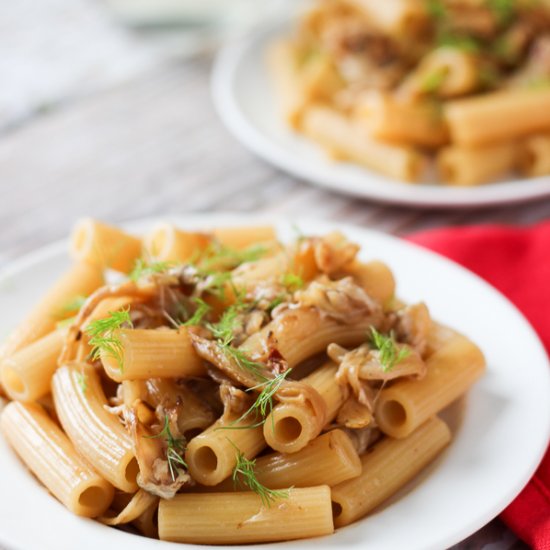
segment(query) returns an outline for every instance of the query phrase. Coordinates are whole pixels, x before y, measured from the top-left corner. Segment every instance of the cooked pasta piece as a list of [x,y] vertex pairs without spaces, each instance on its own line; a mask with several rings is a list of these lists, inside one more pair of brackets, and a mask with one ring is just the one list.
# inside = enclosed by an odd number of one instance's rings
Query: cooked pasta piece
[[57,360],[62,348],[67,331],[63,329],[58,329],[45,336],[26,347],[0,361],[0,380],[6,392],[11,399],[23,401],[34,401],[44,396],[50,392],[50,386],[51,378],[57,367]]
[[238,416],[230,419],[221,418],[208,428],[189,442],[185,455],[185,459],[192,477],[202,484],[207,486],[216,485],[230,476],[237,463],[238,453],[242,452],[246,459],[250,459],[257,455],[266,446],[261,424],[253,427],[256,423],[253,418],[238,419]]
[[422,380],[399,380],[388,388],[381,391],[376,404],[375,415],[379,428],[385,433],[393,437],[400,438],[406,437],[429,418],[444,408],[461,395],[481,377],[485,370],[485,360],[482,352],[476,345],[463,335],[456,333],[453,338],[427,358],[427,374]]
[[120,345],[120,350],[116,353],[105,349],[101,351],[101,360],[108,376],[118,382],[125,380],[142,380],[157,377],[164,378],[198,376],[203,375],[205,371],[202,360],[196,355],[186,326],[178,329],[155,330],[141,329],[121,329],[114,331],[113,336]]
[[29,468],[57,499],[75,514],[88,517],[97,517],[107,510],[113,498],[114,492],[112,485],[100,477],[76,451],[67,437],[54,421],[50,419],[44,410],[37,404],[12,402],[5,407],[1,414],[0,424],[4,435],[17,453]]
[[437,157],[437,163],[442,179],[448,184],[460,186],[471,186],[486,183],[507,174],[518,165],[519,152],[517,142],[506,142],[497,144],[478,147],[474,148],[470,147],[452,146],[441,149]]
[[186,262],[199,257],[200,253],[206,249],[211,242],[211,238],[207,234],[195,232],[184,231],[171,224],[166,223],[162,223],[153,228],[144,239],[144,250],[146,255],[156,261],[165,262]]
[[478,97],[467,98],[449,102],[445,107],[445,112],[452,138],[459,145],[472,147],[497,142],[508,141],[533,133],[550,129],[550,89],[525,89],[505,91],[500,91]]
[[379,261],[362,262],[357,260],[344,267],[340,275],[344,276],[351,275],[357,284],[365,290],[367,294],[379,302],[384,305],[394,298],[396,285],[392,271],[387,265]]
[[288,497],[274,502],[269,506],[264,505],[259,496],[249,492],[200,494],[181,494],[170,500],[162,500],[159,507],[159,536],[161,540],[199,544],[241,544],[253,542],[270,542],[306,538],[330,534],[334,531],[331,508],[330,488],[325,485],[317,487],[289,489]]
[[269,341],[277,342],[276,348],[290,367],[294,367],[304,360],[325,350],[330,343],[337,343],[344,346],[353,346],[362,343],[372,324],[372,319],[367,317],[363,320],[353,324],[341,323],[313,308],[301,308],[289,310],[270,323],[260,331],[246,340],[241,347],[243,351],[253,354],[263,352]]
[[215,239],[224,246],[237,250],[242,250],[254,246],[276,241],[277,239],[274,227],[269,225],[263,226],[226,227],[216,228],[211,232]]
[[362,469],[361,475],[331,488],[335,527],[341,527],[347,525],[363,517],[395,493],[431,462],[432,462],[449,442],[451,437],[450,431],[444,422],[435,417],[427,421],[404,439],[385,438],[361,457]]
[[54,375],[52,381],[52,391],[54,398],[56,411],[63,428],[79,453],[108,481],[118,489],[127,492],[134,492],[137,488],[138,465],[134,455],[131,438],[117,417],[106,410],[107,402],[101,386],[99,376],[93,367],[83,364],[61,366]]
[[34,307],[33,309],[10,336],[6,342],[0,353],[5,357],[12,354],[42,337],[55,329],[57,323],[62,319],[68,316],[64,311],[64,306],[80,296],[86,296],[104,284],[103,272],[95,266],[82,262],[73,265],[49,290]]
[[372,19],[378,27],[393,35],[398,36],[404,33],[410,33],[424,27],[428,19],[428,14],[422,1],[414,0],[386,0],[383,2],[376,0],[350,0],[351,4],[363,11],[367,18]]
[[[307,446],[295,453],[273,453],[257,458],[254,469],[256,479],[263,485],[271,489],[283,489],[290,486],[295,487],[309,487],[324,484],[334,486],[346,480],[357,477],[361,472],[361,461],[349,436],[343,430],[335,429],[321,435],[309,442]],[[211,488],[215,491],[242,490],[247,488],[238,480],[227,479],[221,484]]]
[[71,237],[71,254],[75,259],[93,264],[103,268],[108,268],[125,273],[130,272],[136,260],[141,256],[142,246],[141,240],[115,227],[88,218],[80,221],[73,229]]
[[398,96],[412,100],[427,95],[434,94],[441,97],[450,97],[459,96],[475,90],[478,86],[479,76],[478,58],[473,54],[455,47],[439,47],[425,56],[421,62],[407,77],[401,84],[396,92]]
[[532,136],[526,139],[521,143],[519,153],[519,166],[522,173],[530,177],[541,176],[550,174],[550,134],[542,134]]
[[[275,450],[286,453],[294,453],[302,449],[319,434],[323,426],[316,422],[307,403],[299,402],[277,404],[266,418],[263,429],[264,436],[268,445]],[[335,382],[337,367],[334,363],[328,362],[301,381],[316,389],[326,405],[326,412],[325,423],[331,423],[345,399],[345,395],[341,386]]]
[[398,144],[404,144],[408,143],[426,147],[438,147],[445,144],[449,141],[448,131],[439,107],[433,103],[420,101],[402,101],[387,93],[373,91],[363,95],[359,100],[354,112],[357,122],[367,128],[371,136],[377,139]]
[[353,161],[379,171],[388,176],[409,181],[417,181],[424,167],[424,159],[421,154],[408,147],[388,144],[377,141],[370,137],[368,131],[355,121],[348,118],[331,108],[318,105],[313,105],[306,110],[303,116],[302,126],[304,133],[325,147],[332,156]]

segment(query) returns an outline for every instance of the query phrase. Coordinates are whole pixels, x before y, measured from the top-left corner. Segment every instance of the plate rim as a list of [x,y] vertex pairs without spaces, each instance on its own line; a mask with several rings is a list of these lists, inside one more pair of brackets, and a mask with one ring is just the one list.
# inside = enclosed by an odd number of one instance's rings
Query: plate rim
[[[229,40],[216,54],[210,77],[210,92],[215,109],[220,119],[229,131],[241,144],[263,160],[293,176],[323,189],[365,200],[407,207],[423,207],[433,209],[445,209],[486,208],[494,206],[528,202],[538,199],[550,197],[550,175],[499,182],[470,187],[438,186],[421,183],[408,183],[390,178],[367,168],[345,163],[341,165],[324,160],[324,168],[328,168],[327,175],[312,169],[298,158],[289,154],[286,147],[281,147],[257,127],[242,110],[233,90],[237,71],[241,68],[243,60],[255,45],[265,46],[266,38],[282,27],[287,27],[293,17],[288,15],[275,18],[269,22],[257,25],[248,35]],[[347,176],[346,168],[351,166],[378,180],[373,187],[361,192],[355,178]],[[285,129],[285,133],[289,138],[308,144],[315,148],[320,148],[306,138]],[[400,197],[400,191],[407,193],[413,188],[413,193]],[[389,194],[386,190],[386,186],[393,190]],[[338,177],[340,182],[334,182],[333,177]],[[271,105],[276,112],[276,107],[272,101]]]
[[[370,236],[413,249],[415,254],[430,256],[467,278],[483,288],[483,293],[489,293],[505,304],[523,325],[530,335],[532,343],[546,360],[546,367],[550,366],[548,355],[537,333],[523,314],[508,298],[482,278],[461,265],[438,253],[425,248],[417,244],[383,232],[348,223],[309,217],[297,220],[291,217],[272,215],[266,216],[223,212],[175,216],[138,218],[119,224],[131,231],[143,229],[161,221],[169,221],[183,226],[196,224],[205,226],[234,225],[249,225],[271,223],[291,227],[293,222],[323,226],[326,230],[335,229],[347,230],[363,233],[365,243]],[[447,546],[458,543],[483,526],[501,512],[522,490],[538,467],[545,453],[550,435],[550,414],[546,420],[546,433],[541,433],[537,454],[532,455],[529,467],[524,468],[523,473],[507,491],[506,503],[499,502],[487,507],[485,514],[478,516],[468,524],[448,535],[446,539],[421,547],[438,549],[443,545]],[[68,239],[60,239],[13,260],[0,270],[0,283],[20,272],[25,271],[41,262],[51,260],[66,252]],[[128,541],[136,548],[169,548],[176,548],[172,543],[134,537]],[[274,543],[282,548],[306,547],[312,538],[301,541]],[[8,537],[0,529],[0,541],[17,548],[24,548]],[[180,548],[196,548],[196,545],[181,544]],[[245,550],[249,546],[234,546],[236,550]],[[550,389],[550,368],[546,377]],[[322,543],[331,539],[329,538],[315,539]],[[202,546],[206,548],[221,548],[213,546]],[[550,402],[545,406],[550,412]],[[125,543],[121,548],[127,548]]]

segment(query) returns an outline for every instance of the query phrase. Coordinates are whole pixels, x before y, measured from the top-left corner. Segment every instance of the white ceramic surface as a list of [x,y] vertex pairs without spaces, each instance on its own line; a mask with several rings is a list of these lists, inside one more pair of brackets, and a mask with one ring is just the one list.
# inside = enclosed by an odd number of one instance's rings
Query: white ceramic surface
[[392,179],[370,170],[351,164],[329,160],[319,146],[289,130],[280,116],[265,62],[265,54],[268,44],[275,38],[289,33],[293,23],[288,19],[274,21],[259,28],[245,39],[228,44],[217,57],[212,76],[212,91],[215,105],[222,120],[235,137],[256,154],[276,166],[308,182],[338,192],[387,203],[416,206],[447,208],[496,205],[530,200],[550,195],[550,176],[534,178],[529,180],[518,179],[469,188],[452,187],[433,184],[410,184]]
[[[442,549],[458,542],[477,530],[502,510],[518,493],[533,473],[547,445],[550,428],[550,371],[547,356],[531,327],[514,307],[494,289],[469,272],[435,254],[390,236],[351,226],[296,220],[305,234],[322,233],[338,227],[364,248],[361,257],[382,259],[393,269],[397,279],[399,295],[407,301],[425,300],[435,318],[462,331],[478,343],[486,355],[489,371],[468,395],[461,413],[461,423],[450,446],[412,488],[393,503],[365,519],[326,538],[279,544],[286,549],[298,548],[391,550],[399,548],[410,550]],[[4,441],[0,438],[0,545],[15,550],[55,550],[113,548],[120,550],[157,550],[179,548],[173,544],[150,540],[100,525],[94,521],[76,517],[67,511],[30,475]],[[66,243],[57,243],[15,262],[0,274],[0,338],[4,337],[69,263],[65,253]],[[225,215],[205,215],[171,220],[185,227],[195,227],[266,222],[265,218],[257,219]],[[128,225],[137,232],[151,226],[151,220]],[[290,222],[278,221],[282,235],[292,232]]]

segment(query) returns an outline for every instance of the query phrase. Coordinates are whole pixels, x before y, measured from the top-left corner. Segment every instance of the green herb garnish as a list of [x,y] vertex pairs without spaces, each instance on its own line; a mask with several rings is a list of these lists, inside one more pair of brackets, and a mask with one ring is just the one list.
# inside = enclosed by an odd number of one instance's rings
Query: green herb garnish
[[500,24],[505,25],[509,23],[512,19],[515,11],[514,6],[515,0],[487,0],[487,6],[493,13],[497,19]]
[[168,270],[176,265],[174,262],[148,262],[140,258],[136,260],[134,267],[128,277],[133,281],[137,281],[143,277],[166,272]]
[[86,301],[87,297],[83,295],[76,295],[60,307],[58,311],[58,316],[61,317],[71,313],[77,313],[82,307]]
[[76,380],[83,394],[84,393],[86,392],[88,387],[87,380],[87,375],[82,372],[76,372],[75,375]]
[[430,73],[425,76],[421,83],[421,91],[424,93],[434,93],[438,91],[441,87],[445,81],[448,75],[448,70],[445,68],[441,68],[437,70]]
[[185,450],[185,438],[175,438],[170,429],[169,416],[165,413],[163,430],[154,436],[143,436],[149,439],[164,438],[167,446],[166,453],[166,457],[171,477],[173,481],[176,481],[178,471],[181,467],[188,468],[188,467],[182,456]]
[[251,490],[260,496],[261,501],[264,506],[270,507],[273,502],[280,499],[285,499],[289,497],[289,490],[273,490],[266,487],[259,482],[257,478],[254,470],[256,463],[255,459],[251,460],[247,459],[241,451],[230,441],[237,451],[237,462],[233,470],[232,479],[235,484],[239,483],[246,486]]
[[442,19],[446,17],[447,11],[444,2],[441,0],[427,0],[426,6],[428,13],[432,18],[437,19]]
[[371,327],[371,338],[370,342],[373,347],[380,352],[379,357],[383,372],[390,372],[396,365],[407,357],[410,353],[407,348],[398,348],[394,336],[393,331],[388,335],[384,335],[380,333],[373,327]]
[[86,333],[89,337],[89,343],[92,347],[90,354],[91,360],[98,360],[102,352],[115,359],[121,370],[123,369],[123,364],[122,355],[123,347],[121,341],[113,335],[114,331],[121,328],[125,324],[133,328],[129,313],[129,308],[119,311],[109,312],[108,317],[91,322],[85,330]]
[[295,273],[289,272],[282,275],[281,279],[281,283],[291,292],[302,288],[305,283],[302,277]]
[[200,298],[191,298],[197,307],[193,314],[186,322],[182,323],[182,326],[195,326],[200,325],[203,320],[204,316],[209,313],[212,307]]
[[439,47],[449,47],[461,50],[467,53],[477,54],[482,50],[482,46],[478,40],[471,36],[445,33],[440,33],[437,39],[437,43]]

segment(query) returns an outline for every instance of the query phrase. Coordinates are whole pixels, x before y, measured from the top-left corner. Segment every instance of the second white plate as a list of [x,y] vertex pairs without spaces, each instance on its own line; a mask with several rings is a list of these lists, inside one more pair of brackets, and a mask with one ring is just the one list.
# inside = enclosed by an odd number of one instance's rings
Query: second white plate
[[293,23],[288,18],[257,29],[255,33],[240,41],[227,45],[219,54],[215,64],[212,79],[213,98],[220,117],[235,137],[256,154],[278,167],[313,184],[338,192],[376,201],[406,205],[437,207],[467,207],[496,205],[531,200],[550,195],[550,177],[513,180],[469,188],[461,188],[432,184],[410,184],[389,178],[368,169],[347,163],[330,161],[318,146],[287,129],[277,108],[265,61],[265,51],[270,42],[279,36],[288,34]]

